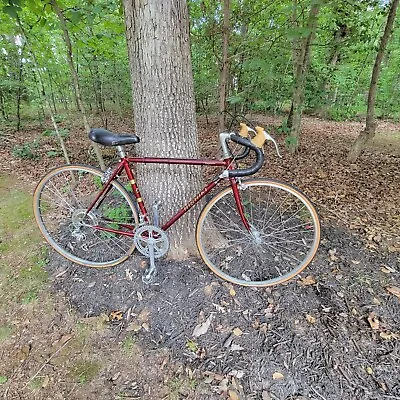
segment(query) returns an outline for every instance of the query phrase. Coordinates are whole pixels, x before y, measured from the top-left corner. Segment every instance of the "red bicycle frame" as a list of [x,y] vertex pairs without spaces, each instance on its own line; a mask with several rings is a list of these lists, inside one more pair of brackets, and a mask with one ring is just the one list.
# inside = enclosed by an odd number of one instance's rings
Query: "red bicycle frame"
[[[147,164],[151,163],[160,164],[167,164],[211,166],[220,166],[227,170],[233,170],[232,159],[228,158],[223,160],[203,159],[164,158],[140,157],[123,157],[98,195],[88,208],[88,214],[98,202],[101,202],[111,188],[113,180],[120,175],[123,170],[125,170],[134,195],[136,199],[139,209],[144,221],[148,222],[148,214],[129,163],[138,164]],[[165,223],[160,227],[165,231],[205,196],[225,178],[218,176],[213,181],[208,184],[192,199]],[[246,229],[250,231],[250,226],[244,214],[237,183],[236,178],[229,178],[238,211],[241,218]],[[115,229],[98,226],[93,227],[99,230],[129,236],[134,236],[134,226],[121,224],[119,225],[132,231],[128,232]]]

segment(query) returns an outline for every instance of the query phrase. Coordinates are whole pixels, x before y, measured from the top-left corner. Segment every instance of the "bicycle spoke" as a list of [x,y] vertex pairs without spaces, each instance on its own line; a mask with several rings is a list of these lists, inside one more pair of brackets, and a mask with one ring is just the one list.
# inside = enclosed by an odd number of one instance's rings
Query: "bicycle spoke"
[[[208,266],[219,275],[232,282],[253,286],[264,286],[288,279],[301,271],[311,260],[315,253],[318,244],[319,234],[319,227],[318,218],[312,207],[302,194],[286,185],[271,181],[260,179],[244,182],[245,188],[240,193],[243,209],[247,220],[251,227],[250,231],[240,226],[241,221],[231,189],[227,190],[211,200],[202,213],[198,227],[199,244],[200,253]],[[213,234],[213,230],[206,232],[210,226],[226,239],[226,244],[218,247],[211,246],[208,241],[201,239]]]
[[[61,254],[78,263],[91,266],[102,266],[113,265],[128,256],[134,250],[133,237],[117,233],[118,227],[128,232],[128,228],[119,225],[129,223],[133,228],[137,220],[133,204],[128,194],[123,187],[114,182],[108,191],[91,211],[87,212],[88,208],[100,191],[102,186],[100,183],[103,173],[90,167],[72,166],[65,166],[50,172],[39,184],[35,194],[35,216],[45,237]],[[97,225],[100,227],[116,229],[116,233],[92,228]],[[74,176],[74,184],[71,183],[71,176]]]

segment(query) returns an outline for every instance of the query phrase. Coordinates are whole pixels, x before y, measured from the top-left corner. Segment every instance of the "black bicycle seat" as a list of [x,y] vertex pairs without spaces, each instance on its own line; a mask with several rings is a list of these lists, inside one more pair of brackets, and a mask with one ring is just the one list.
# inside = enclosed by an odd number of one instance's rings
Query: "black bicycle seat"
[[105,146],[114,146],[131,144],[135,144],[140,142],[140,138],[134,134],[116,133],[100,128],[95,128],[90,131],[89,135],[89,139],[97,143],[101,144]]

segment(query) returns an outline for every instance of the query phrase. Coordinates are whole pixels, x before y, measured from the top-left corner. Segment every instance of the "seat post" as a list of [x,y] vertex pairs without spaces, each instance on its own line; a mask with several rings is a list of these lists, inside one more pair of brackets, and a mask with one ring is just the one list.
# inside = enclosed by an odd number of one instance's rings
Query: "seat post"
[[126,157],[126,155],[123,147],[119,145],[115,147],[117,148],[116,149],[118,154],[121,159]]

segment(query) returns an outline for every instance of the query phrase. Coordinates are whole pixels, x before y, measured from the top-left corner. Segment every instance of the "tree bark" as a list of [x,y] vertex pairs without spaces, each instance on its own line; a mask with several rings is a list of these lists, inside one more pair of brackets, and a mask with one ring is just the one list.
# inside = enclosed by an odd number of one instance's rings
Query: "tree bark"
[[381,66],[386,47],[392,32],[394,20],[399,3],[399,0],[392,0],[389,11],[385,28],[376,57],[372,73],[368,97],[366,121],[365,129],[362,131],[354,142],[347,158],[349,162],[355,162],[364,149],[368,141],[374,137],[376,132],[375,111],[375,107],[378,81],[381,70]]
[[[198,158],[198,145],[189,38],[189,26],[187,5],[185,0],[149,0],[145,2],[138,0],[124,0],[128,49],[131,70],[135,123],[135,131],[143,141],[137,145],[137,153],[141,156],[152,156]],[[162,224],[189,201],[201,188],[201,172],[198,167],[149,164],[137,166],[138,180],[142,196],[149,212],[154,202],[161,201],[160,218]],[[171,245],[169,256],[176,259],[181,259],[196,252],[194,236],[197,210],[192,209],[167,231]]]
[[223,11],[223,39],[222,58],[222,62],[220,75],[219,104],[219,132],[223,132],[225,130],[226,120],[226,103],[228,87],[229,75],[229,60],[228,56],[229,50],[230,19],[230,0],[224,0]]
[[[81,113],[85,129],[87,136],[90,132],[90,127],[87,118],[84,105],[82,100],[77,71],[76,71],[72,55],[72,46],[69,35],[65,18],[56,0],[51,0],[51,3],[55,12],[58,16],[64,39],[67,49],[67,59],[70,69],[73,80],[74,87],[76,99],[79,109]],[[101,151],[97,143],[91,143],[94,150],[101,169],[105,171],[105,166]]]
[[19,131],[21,126],[21,121],[20,112],[22,95],[22,91],[23,83],[22,85],[23,79],[23,59],[24,55],[25,43],[24,43],[21,48],[20,58],[19,63],[18,84],[17,95],[17,131]]
[[[301,121],[304,104],[304,93],[308,69],[311,53],[311,45],[315,35],[317,20],[320,9],[320,2],[314,1],[310,10],[306,27],[308,28],[310,33],[303,40],[294,40],[293,45],[294,79],[294,85],[292,97],[292,109],[288,119],[288,124],[290,127],[290,131],[288,143],[289,152],[295,153],[298,149],[301,125]],[[297,4],[297,0],[294,0],[293,17],[292,15],[293,20],[297,20],[297,14],[296,10]]]

